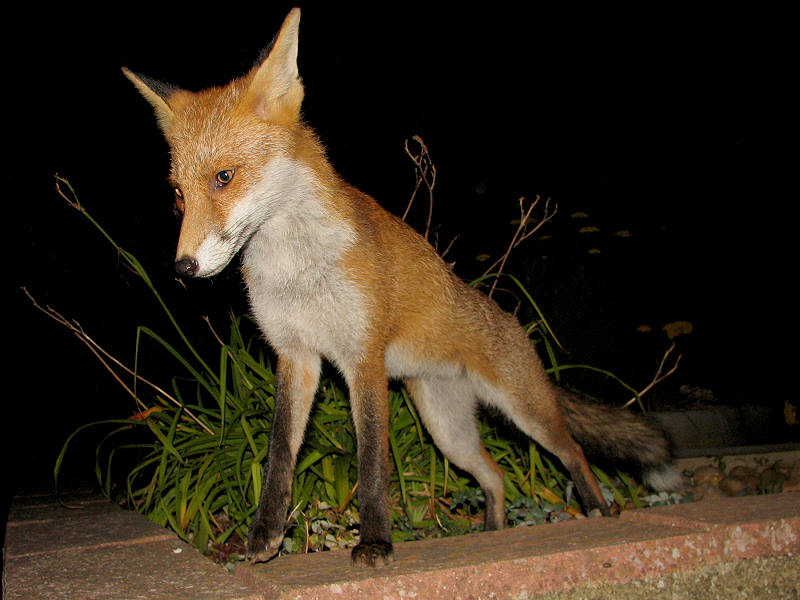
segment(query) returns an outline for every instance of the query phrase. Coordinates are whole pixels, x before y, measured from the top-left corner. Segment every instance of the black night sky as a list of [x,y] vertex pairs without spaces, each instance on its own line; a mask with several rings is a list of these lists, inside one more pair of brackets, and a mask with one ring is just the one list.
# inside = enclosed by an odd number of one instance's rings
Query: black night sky
[[[794,339],[789,261],[795,190],[785,186],[797,112],[790,107],[788,41],[781,31],[786,16],[735,11],[702,13],[670,3],[660,8],[568,10],[479,4],[434,10],[424,3],[374,3],[366,10],[302,2],[299,67],[306,86],[305,118],[317,129],[338,172],[396,214],[403,212],[413,185],[413,170],[402,143],[415,134],[424,138],[438,169],[434,220],[444,241],[459,233],[453,253],[458,273],[469,280],[482,272],[476,254],[497,254],[512,235],[519,197],[550,196],[560,209],[545,241],[531,241],[519,249],[509,270],[525,279],[574,360],[622,372],[637,386],[648,382],[668,341],[659,327],[676,319],[693,322],[694,332],[682,340],[683,366],[670,385],[706,386],[728,401],[776,401]],[[140,258],[181,319],[206,334],[199,316],[207,314],[224,326],[228,307],[245,308],[235,268],[213,281],[190,282],[185,290],[174,281],[172,264],[179,225],[172,213],[167,150],[148,106],[119,71],[120,65],[190,89],[200,89],[245,73],[275,33],[292,4],[275,2],[248,8],[191,9],[195,16],[121,8],[118,14],[22,14],[6,23],[23,27],[22,41],[4,40],[5,172],[6,230],[13,233],[5,255],[13,274],[9,289],[11,338],[3,421],[15,459],[3,461],[15,482],[33,472],[50,474],[57,449],[71,430],[88,421],[130,415],[134,406],[76,338],[34,309],[19,287],[78,322],[114,355],[130,360],[137,324],[165,327],[152,298],[92,226],[54,193],[55,172],[69,179],[83,203],[119,243]],[[577,233],[578,225],[597,226],[596,240]],[[645,323],[655,330],[647,336],[634,330]],[[630,239],[612,235],[619,230],[631,231]],[[571,214],[588,213],[579,224]]]

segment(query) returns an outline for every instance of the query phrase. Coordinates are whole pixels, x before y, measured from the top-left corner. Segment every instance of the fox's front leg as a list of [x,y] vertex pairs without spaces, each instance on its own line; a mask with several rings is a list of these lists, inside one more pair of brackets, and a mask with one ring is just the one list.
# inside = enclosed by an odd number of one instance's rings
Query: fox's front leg
[[389,418],[388,385],[384,365],[381,360],[372,369],[362,367],[354,381],[349,382],[352,412],[357,436],[359,471],[359,489],[360,541],[352,550],[351,557],[352,563],[376,567],[390,562],[394,559],[391,538],[391,511],[389,497],[390,474],[389,469]]
[[281,355],[278,360],[276,375],[275,409],[266,464],[265,477],[258,508],[251,523],[247,547],[247,557],[250,562],[263,562],[277,554],[284,535],[291,496],[291,489],[296,458],[303,436],[319,378],[321,362],[318,356],[289,357]]

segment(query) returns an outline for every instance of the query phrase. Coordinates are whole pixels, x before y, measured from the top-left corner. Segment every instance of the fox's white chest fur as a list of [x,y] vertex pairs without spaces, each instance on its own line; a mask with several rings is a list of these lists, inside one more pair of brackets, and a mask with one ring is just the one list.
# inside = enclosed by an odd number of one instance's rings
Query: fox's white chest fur
[[311,351],[326,357],[341,368],[353,365],[362,351],[367,319],[364,300],[357,287],[345,276],[341,263],[343,253],[355,240],[355,233],[347,224],[327,212],[318,197],[318,183],[309,169],[290,159],[276,159],[266,167],[261,185],[248,200],[250,217],[263,221],[244,248],[243,263],[252,311],[268,341],[280,353],[304,352]]

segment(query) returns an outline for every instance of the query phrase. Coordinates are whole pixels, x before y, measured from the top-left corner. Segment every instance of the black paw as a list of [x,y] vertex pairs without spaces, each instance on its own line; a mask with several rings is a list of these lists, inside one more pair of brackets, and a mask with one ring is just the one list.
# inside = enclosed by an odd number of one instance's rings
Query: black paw
[[268,546],[260,550],[253,549],[252,551],[249,546],[246,553],[246,561],[251,564],[267,562],[278,554],[278,548],[272,548]]
[[255,528],[250,531],[248,539],[246,555],[246,560],[252,564],[254,563],[265,562],[277,555],[283,536],[279,535],[274,539],[270,540],[266,531],[259,528]]
[[392,543],[388,542],[379,541],[370,543],[364,542],[360,543],[354,547],[351,553],[351,563],[354,565],[362,565],[372,567],[378,567],[387,565],[394,560]]

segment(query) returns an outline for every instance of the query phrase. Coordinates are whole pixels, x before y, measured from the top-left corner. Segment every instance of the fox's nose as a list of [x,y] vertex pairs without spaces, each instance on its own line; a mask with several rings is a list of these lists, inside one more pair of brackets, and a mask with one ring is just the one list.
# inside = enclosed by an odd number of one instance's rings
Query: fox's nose
[[182,277],[193,277],[196,275],[198,268],[198,264],[196,258],[185,256],[176,261],[175,268],[177,274]]

